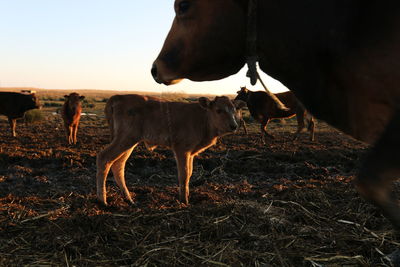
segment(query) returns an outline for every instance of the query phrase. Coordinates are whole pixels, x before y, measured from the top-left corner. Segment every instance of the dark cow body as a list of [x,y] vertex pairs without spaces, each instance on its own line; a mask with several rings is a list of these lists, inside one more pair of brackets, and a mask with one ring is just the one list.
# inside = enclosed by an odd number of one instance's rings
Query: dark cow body
[[267,125],[271,119],[286,118],[290,118],[296,115],[298,127],[293,139],[297,139],[300,133],[305,127],[305,118],[308,124],[307,128],[310,132],[310,140],[314,140],[314,130],[315,124],[312,116],[306,114],[307,112],[302,104],[297,99],[291,91],[275,94],[278,99],[289,109],[284,111],[285,110],[278,109],[274,102],[268,94],[263,91],[253,91],[249,90],[245,87],[242,87],[240,91],[238,91],[235,100],[240,100],[245,101],[252,117],[261,124],[260,130],[261,130],[263,141],[265,136],[272,138],[274,137],[266,131]]
[[[361,194],[381,208],[391,221],[400,229],[400,209],[397,202],[392,199],[389,186],[393,180],[400,177],[400,160],[398,153],[400,146],[399,130],[400,108],[400,1],[332,0],[275,1],[271,0],[259,0],[256,9],[258,19],[253,27],[257,33],[256,53],[262,70],[283,83],[294,92],[296,96],[312,114],[356,138],[375,145],[356,180],[357,188]],[[256,2],[252,0],[175,0],[176,17],[162,49],[152,68],[152,74],[157,82],[171,84],[184,78],[199,81],[220,79],[238,72],[246,61],[246,48],[251,36],[247,36],[248,5]]]
[[67,141],[70,144],[76,144],[77,140],[77,133],[80,121],[81,113],[82,109],[81,102],[85,97],[81,96],[77,93],[73,93],[64,96],[66,100],[65,101],[62,108],[62,117],[64,122],[64,126],[66,131]]
[[10,124],[12,135],[14,138],[16,135],[16,120],[23,117],[26,111],[33,109],[37,109],[40,108],[39,101],[35,94],[24,94],[13,92],[0,92],[0,114],[6,116]]

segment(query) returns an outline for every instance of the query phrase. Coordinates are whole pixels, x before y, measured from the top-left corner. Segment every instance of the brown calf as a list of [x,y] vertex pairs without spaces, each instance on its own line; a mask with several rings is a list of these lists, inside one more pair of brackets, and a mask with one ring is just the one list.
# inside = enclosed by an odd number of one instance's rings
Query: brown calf
[[[153,149],[157,146],[165,146],[170,148],[174,153],[177,164],[180,201],[188,205],[189,199],[189,181],[192,174],[194,157],[216,143],[218,137],[235,131],[238,127],[236,119],[236,109],[234,103],[225,96],[217,97],[212,101],[204,97],[199,98],[199,103],[168,102],[157,98],[131,94],[133,95],[115,95],[108,100],[105,109],[106,117],[109,123],[112,137],[111,143],[97,155],[97,196],[100,202],[107,205],[106,196],[106,178],[111,167],[115,180],[129,202],[133,203],[129,190],[126,186],[124,172],[126,162],[133,150],[139,143],[144,142],[147,148]],[[237,102],[238,107],[245,103]]]
[[266,136],[273,138],[271,134],[267,133],[266,129],[267,125],[271,119],[282,118],[290,118],[296,115],[298,127],[293,139],[297,139],[300,133],[305,127],[305,119],[308,123],[307,128],[310,132],[310,141],[314,140],[314,128],[315,126],[313,117],[309,114],[308,114],[304,107],[290,91],[281,93],[275,94],[279,99],[289,109],[286,111],[278,110],[274,102],[268,94],[262,91],[256,91],[256,92],[249,90],[245,87],[241,87],[241,90],[237,92],[236,100],[240,100],[245,101],[252,117],[259,122],[261,125],[262,140]]
[[70,144],[76,144],[77,140],[77,133],[81,115],[82,108],[81,105],[81,101],[86,97],[81,96],[77,93],[72,93],[64,96],[66,100],[62,108],[62,116],[64,123],[65,128],[67,137],[67,142]]

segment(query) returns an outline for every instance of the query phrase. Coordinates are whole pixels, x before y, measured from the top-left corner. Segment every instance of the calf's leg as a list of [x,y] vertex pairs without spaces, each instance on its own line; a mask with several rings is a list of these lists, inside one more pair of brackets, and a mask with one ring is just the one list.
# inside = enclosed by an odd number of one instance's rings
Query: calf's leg
[[10,124],[11,132],[13,137],[16,137],[16,119],[12,118],[8,118],[9,124]]
[[179,191],[179,198],[181,202],[185,204],[189,204],[189,184],[190,178],[192,174],[193,168],[193,162],[194,156],[189,153],[190,152],[178,151],[174,151],[175,156],[177,164],[178,173]]
[[[110,169],[114,162],[116,162],[119,158],[124,156],[128,150],[136,146],[137,142],[130,142],[130,140],[124,139],[115,139],[112,143],[105,148],[105,149],[98,153],[96,162],[97,168],[96,180],[97,186],[97,197],[99,201],[105,205],[107,205],[106,196],[106,179]],[[118,163],[115,168],[117,170]]]
[[267,126],[270,120],[269,118],[266,118],[262,119],[260,128],[261,132],[261,136],[262,140],[263,143],[267,143],[265,141],[265,136],[267,136],[271,139],[274,139],[274,136],[268,133],[266,129],[267,129]]
[[72,132],[72,134],[71,134],[73,138],[73,144],[76,144],[77,142],[77,138],[78,124],[74,124]]
[[69,144],[73,144],[73,128],[71,125],[68,130],[69,135],[68,139],[69,137]]
[[242,126],[246,135],[248,134],[248,133],[247,129],[246,124],[243,118],[242,119],[241,117],[240,122],[239,128]]
[[296,113],[297,125],[297,130],[294,136],[293,140],[297,140],[301,132],[305,127],[304,120],[305,115],[305,111],[301,111]]
[[72,143],[71,136],[72,138],[72,130],[70,125],[66,124],[64,124],[66,135],[67,139],[67,143],[70,144]]
[[312,116],[310,116],[309,124],[308,125],[308,129],[310,133],[310,141],[314,141],[314,136],[315,126],[314,117]]
[[128,189],[125,182],[125,168],[127,159],[128,159],[136,145],[133,146],[133,147],[129,149],[122,153],[122,155],[113,163],[111,167],[113,174],[114,178],[120,189],[128,201],[133,204],[134,202]]
[[400,229],[400,207],[396,198],[395,200],[391,193],[391,185],[394,180],[400,177],[400,163],[398,155],[400,146],[400,112],[397,112],[395,116],[388,126],[384,133],[378,141],[368,156],[355,182],[356,187],[360,194],[377,206],[381,208],[386,217],[393,223],[396,228]]

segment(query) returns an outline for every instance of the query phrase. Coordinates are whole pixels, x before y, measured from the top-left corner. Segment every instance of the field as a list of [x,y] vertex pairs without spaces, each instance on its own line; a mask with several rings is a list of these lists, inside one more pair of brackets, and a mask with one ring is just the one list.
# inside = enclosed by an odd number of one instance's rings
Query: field
[[[47,105],[42,111],[44,119],[34,123],[19,122],[17,126],[18,138],[12,138],[5,117],[0,117],[0,266],[391,266],[390,259],[400,244],[391,225],[378,210],[360,197],[351,184],[368,149],[367,145],[356,141],[320,122],[316,125],[316,141],[308,141],[308,133],[303,133],[297,141],[292,141],[292,135],[296,129],[295,120],[271,123],[268,131],[276,137],[265,145],[261,142],[257,124],[249,121],[250,134],[245,135],[241,129],[237,134],[223,137],[217,145],[201,154],[196,160],[190,186],[190,206],[183,206],[177,200],[177,187],[176,168],[172,153],[167,149],[159,148],[150,153],[141,145],[132,154],[128,162],[126,172],[128,188],[135,194],[136,206],[129,205],[123,198],[112,178],[107,179],[109,207],[102,206],[96,201],[95,190],[96,154],[109,142],[109,132],[103,114],[105,95],[90,98],[78,132],[78,145],[67,146],[61,118],[57,111],[59,104]],[[60,97],[54,95],[41,102],[60,102]]]

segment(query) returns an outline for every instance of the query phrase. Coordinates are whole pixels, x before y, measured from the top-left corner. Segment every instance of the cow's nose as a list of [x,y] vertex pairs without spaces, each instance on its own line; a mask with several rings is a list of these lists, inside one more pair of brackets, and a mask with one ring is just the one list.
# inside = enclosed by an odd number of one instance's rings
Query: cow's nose
[[158,79],[157,81],[158,70],[157,72],[157,67],[155,63],[154,62],[151,69],[151,73],[155,81],[159,83]]

